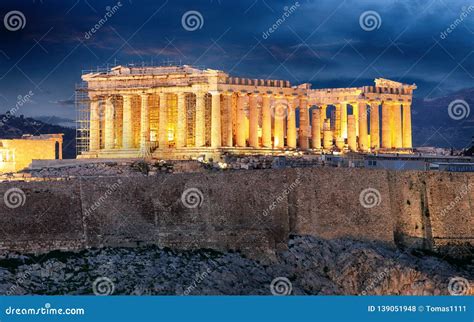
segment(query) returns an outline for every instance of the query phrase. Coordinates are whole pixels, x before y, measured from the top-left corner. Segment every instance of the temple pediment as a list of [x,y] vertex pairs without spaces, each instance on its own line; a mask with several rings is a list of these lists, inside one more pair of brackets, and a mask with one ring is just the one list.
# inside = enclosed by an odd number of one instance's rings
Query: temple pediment
[[399,82],[383,78],[376,78],[375,81],[376,86],[378,87],[397,88],[409,87],[415,89],[416,89],[416,85],[415,84],[411,85],[410,84],[406,84]]

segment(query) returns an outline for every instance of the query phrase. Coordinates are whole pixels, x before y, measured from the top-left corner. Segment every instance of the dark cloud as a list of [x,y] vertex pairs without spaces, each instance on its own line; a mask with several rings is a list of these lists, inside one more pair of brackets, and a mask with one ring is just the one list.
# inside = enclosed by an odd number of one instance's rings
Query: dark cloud
[[52,102],[55,104],[62,106],[73,106],[75,105],[75,101],[72,99],[67,99],[65,100],[59,100]]
[[[403,0],[372,0],[266,1],[260,0],[238,1],[160,1],[154,0],[128,1],[99,0],[93,1],[24,1],[2,0],[1,19],[10,10],[20,10],[27,20],[24,29],[14,32],[0,26],[0,102],[14,102],[16,97],[33,90],[35,103],[25,107],[23,112],[28,115],[54,115],[73,118],[72,100],[75,84],[79,83],[81,71],[114,64],[150,62],[157,64],[170,61],[224,70],[236,76],[289,79],[292,83],[310,82],[316,87],[358,86],[371,83],[375,77],[384,77],[418,85],[417,97],[431,97],[473,86],[474,66],[472,37],[474,29],[474,10],[443,39],[440,35],[450,27],[471,4],[462,0]],[[181,17],[190,10],[197,10],[203,17],[202,28],[189,32],[182,26]],[[375,11],[380,17],[378,29],[366,32],[359,24],[360,15],[368,11]],[[115,5],[119,8],[104,21],[106,15]],[[264,37],[269,28],[275,29]],[[285,10],[292,10],[290,14],[285,15]]]

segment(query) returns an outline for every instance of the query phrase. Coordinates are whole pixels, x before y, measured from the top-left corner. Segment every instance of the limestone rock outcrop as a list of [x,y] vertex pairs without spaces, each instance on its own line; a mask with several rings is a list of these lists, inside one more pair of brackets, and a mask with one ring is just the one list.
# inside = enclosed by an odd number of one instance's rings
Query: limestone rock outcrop
[[[273,263],[263,263],[246,258],[237,253],[222,253],[206,250],[180,252],[156,247],[124,248],[108,248],[84,251],[79,253],[52,253],[42,259],[12,254],[3,256],[0,260],[0,294],[93,294],[94,282],[100,279],[110,283],[108,290],[113,294],[134,295],[168,294],[173,295],[220,295],[229,294],[246,295],[250,294],[272,295],[272,281],[279,278],[290,283],[285,289],[295,295],[334,295],[339,294],[362,295],[448,295],[457,292],[465,295],[473,293],[474,272],[472,259],[455,265],[442,259],[419,253],[412,254],[410,250],[402,251],[391,248],[379,243],[370,243],[344,239],[326,240],[305,236],[296,236],[290,240],[288,250],[280,252]],[[453,278],[461,284],[453,288]]]

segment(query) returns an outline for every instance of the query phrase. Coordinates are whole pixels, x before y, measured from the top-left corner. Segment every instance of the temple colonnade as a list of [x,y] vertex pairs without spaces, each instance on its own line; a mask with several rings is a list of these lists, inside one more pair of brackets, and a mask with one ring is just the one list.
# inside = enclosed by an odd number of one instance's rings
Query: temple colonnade
[[365,152],[383,149],[408,149],[412,147],[411,136],[411,102],[388,100],[359,100],[347,102],[314,102],[306,95],[284,95],[271,93],[216,91],[188,91],[176,92],[156,91],[158,92],[98,94],[90,96],[89,150],[139,149],[143,151],[157,148],[159,149],[200,147],[217,148],[227,147],[314,150],[346,149]]

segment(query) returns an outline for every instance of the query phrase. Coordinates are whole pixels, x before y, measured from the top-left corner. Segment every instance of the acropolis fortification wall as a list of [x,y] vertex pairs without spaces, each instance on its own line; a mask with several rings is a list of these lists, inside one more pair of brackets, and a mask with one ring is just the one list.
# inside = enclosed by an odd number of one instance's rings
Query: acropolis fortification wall
[[[462,173],[421,172],[417,171],[403,172],[340,168],[294,168],[296,169],[167,174],[141,178],[123,177],[101,178],[85,178],[66,181],[36,182],[6,182],[0,184],[0,192],[3,196],[10,188],[20,188],[25,194],[24,204],[14,208],[7,207],[4,201],[0,201],[0,251],[40,252],[57,249],[72,250],[105,246],[131,246],[149,244],[180,249],[208,248],[221,251],[238,250],[251,256],[271,258],[275,250],[285,248],[290,234],[307,234],[329,239],[345,237],[361,240],[372,240],[402,247],[439,251],[440,247],[449,243],[461,249],[474,245],[473,232],[474,174]],[[185,206],[182,197],[187,188],[202,192],[202,198],[188,200],[194,208]],[[361,191],[374,188],[379,193],[372,196],[361,202]]]

